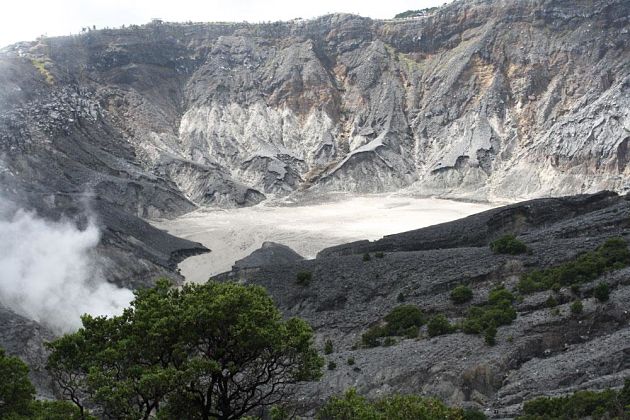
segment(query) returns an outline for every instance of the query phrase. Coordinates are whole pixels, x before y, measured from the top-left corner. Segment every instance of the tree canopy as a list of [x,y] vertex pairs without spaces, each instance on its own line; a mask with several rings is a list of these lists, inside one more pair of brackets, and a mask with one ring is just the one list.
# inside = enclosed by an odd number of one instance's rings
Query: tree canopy
[[160,281],[154,288],[137,291],[134,300],[122,315],[114,317],[82,317],[83,327],[75,333],[64,336],[50,344],[49,370],[66,398],[73,401],[83,413],[88,405],[97,407],[94,413],[108,418],[145,419],[156,414],[160,418],[181,418],[182,412],[190,419],[236,419],[260,409],[285,401],[292,385],[300,381],[318,379],[324,362],[314,349],[312,328],[304,321],[296,318],[285,320],[262,287],[212,282],[201,285],[186,285],[180,289],[174,288],[166,281]]
[[30,411],[30,403],[33,398],[35,393],[35,389],[28,378],[28,368],[26,364],[16,357],[7,356],[2,348],[0,348],[0,418],[4,418],[10,415],[28,415]]
[[6,355],[4,350],[0,347],[0,419],[15,420],[76,420],[80,419],[80,414],[74,406],[64,401],[35,401],[35,389],[28,377],[29,370],[26,364],[18,358]]

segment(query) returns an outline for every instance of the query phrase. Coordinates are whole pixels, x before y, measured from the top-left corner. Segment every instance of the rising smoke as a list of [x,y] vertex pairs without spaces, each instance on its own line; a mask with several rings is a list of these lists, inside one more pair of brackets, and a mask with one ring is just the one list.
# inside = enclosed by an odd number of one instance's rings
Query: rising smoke
[[17,313],[47,326],[57,333],[73,331],[81,325],[80,316],[85,313],[96,315],[111,315],[121,313],[134,296],[130,290],[117,287],[105,281],[92,255],[100,237],[99,229],[91,222],[83,231],[70,222],[55,222],[44,220],[33,213],[22,210],[8,209],[6,204],[0,207],[0,302]]

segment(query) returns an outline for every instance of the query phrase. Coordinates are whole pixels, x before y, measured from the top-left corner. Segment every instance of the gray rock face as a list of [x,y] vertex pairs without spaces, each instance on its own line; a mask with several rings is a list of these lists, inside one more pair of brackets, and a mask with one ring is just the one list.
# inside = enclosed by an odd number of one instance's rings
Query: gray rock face
[[287,246],[272,242],[264,242],[260,248],[241,260],[236,261],[233,267],[233,270],[239,270],[251,268],[255,268],[268,265],[281,265],[304,260],[304,258]]
[[74,219],[78,225],[85,225],[88,218],[95,219],[103,234],[99,253],[110,281],[135,287],[152,283],[156,277],[167,276],[179,281],[181,277],[175,271],[178,262],[186,256],[208,251],[199,244],[173,237],[150,226],[141,218],[170,217],[192,210],[196,207],[176,189],[173,181],[146,171],[136,161],[135,152],[119,131],[103,116],[101,107],[84,88],[63,86],[43,89],[37,80],[23,78],[21,87],[5,79],[15,72],[23,71],[22,76],[33,72],[31,62],[14,58],[7,62],[1,60],[0,79],[4,78],[0,95],[0,199],[10,201],[21,207],[36,211],[42,217],[55,220],[62,218]]
[[[565,287],[557,296],[559,313],[555,314],[545,303],[551,292],[528,294],[516,306],[519,315],[512,325],[499,327],[496,346],[488,347],[481,336],[459,333],[429,338],[423,328],[418,339],[401,339],[393,346],[368,349],[355,346],[369,327],[380,322],[393,307],[401,304],[397,296],[402,295],[405,303],[418,305],[428,314],[443,313],[454,323],[466,316],[468,305],[455,305],[449,298],[450,291],[458,284],[468,284],[474,291],[473,304],[485,302],[490,290],[501,283],[513,289],[521,274],[535,268],[552,266],[568,260],[582,252],[594,249],[609,237],[621,236],[630,241],[630,198],[608,193],[592,195],[535,200],[495,209],[456,221],[396,235],[372,242],[367,241],[321,251],[316,259],[227,273],[219,277],[259,284],[267,288],[286,315],[303,317],[313,325],[320,347],[328,339],[332,340],[335,352],[326,358],[336,362],[338,369],[326,371],[323,380],[300,388],[298,400],[308,409],[323,403],[330,396],[351,387],[371,397],[397,392],[439,396],[450,404],[479,407],[495,418],[509,418],[518,413],[523,402],[540,395],[559,395],[582,389],[599,389],[622,386],[624,378],[630,376],[629,354],[630,349],[627,302],[630,297],[630,268],[615,271],[581,287],[584,313],[574,316],[569,309],[573,293]],[[488,243],[506,232],[515,232],[532,252],[518,256],[498,255],[490,251]],[[612,290],[610,300],[602,304],[592,297],[592,288],[600,281],[608,283]],[[312,282],[307,286],[296,284],[296,274],[301,271],[312,272]],[[363,252],[384,252],[384,257],[363,261]],[[348,365],[347,358],[355,359],[355,365]]]
[[350,15],[332,15],[312,20],[265,24],[153,24],[116,30],[91,31],[80,36],[42,39],[9,47],[0,54],[0,131],[5,176],[11,176],[46,190],[91,191],[142,217],[172,216],[190,210],[194,204],[228,207],[255,204],[269,195],[287,195],[297,190],[375,192],[408,188],[416,193],[479,199],[507,199],[628,188],[628,167],[630,64],[630,5],[624,0],[577,1],[535,0],[524,2],[474,0],[454,2],[423,18],[377,21]]
[[48,356],[48,352],[44,349],[44,343],[54,338],[52,333],[40,325],[16,314],[10,310],[0,305],[0,347],[6,350],[7,354],[20,357],[30,367],[29,377],[31,381],[36,387],[39,396],[47,398],[54,398],[52,379],[49,377],[45,368]]
[[[93,206],[99,218],[116,224],[103,226],[115,282],[128,283],[132,275],[140,285],[175,268],[167,251],[180,255],[205,251],[199,245],[176,240],[158,232],[167,248],[153,249],[139,229],[132,239],[124,232],[127,224],[139,226],[139,218],[173,217],[205,205],[228,207],[256,204],[269,196],[295,194],[307,199],[325,191],[381,192],[405,188],[414,193],[478,199],[515,198],[601,190],[626,190],[628,175],[630,40],[630,5],[624,0],[577,1],[539,0],[512,2],[498,0],[455,2],[422,19],[379,21],[348,15],[331,15],[312,20],[267,24],[152,24],[20,43],[0,51],[0,193],[47,217],[74,216]],[[140,262],[123,261],[129,249]]]

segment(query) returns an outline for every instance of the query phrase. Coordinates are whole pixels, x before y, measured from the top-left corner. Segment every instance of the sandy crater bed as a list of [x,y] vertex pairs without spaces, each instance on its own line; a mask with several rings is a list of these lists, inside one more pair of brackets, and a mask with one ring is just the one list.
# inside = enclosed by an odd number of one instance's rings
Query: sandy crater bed
[[306,258],[314,258],[317,252],[327,247],[351,241],[365,239],[374,240],[386,235],[415,229],[460,218],[492,208],[492,204],[486,204],[379,194],[358,196],[352,195],[335,196],[334,200],[313,204],[298,205],[279,202],[265,202],[253,207],[226,210],[200,209],[173,220],[162,220],[152,224],[177,236],[199,242],[211,249],[211,253],[188,258],[180,264],[180,268],[187,281],[205,281],[210,276],[229,270],[235,261],[248,255],[266,241],[272,241],[287,245]]

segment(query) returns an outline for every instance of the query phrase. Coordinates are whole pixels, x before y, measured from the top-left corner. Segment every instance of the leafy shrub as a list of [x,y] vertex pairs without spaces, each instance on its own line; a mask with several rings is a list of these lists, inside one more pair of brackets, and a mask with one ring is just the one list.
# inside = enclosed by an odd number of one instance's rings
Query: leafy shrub
[[95,418],[87,414],[82,417],[79,409],[73,404],[67,401],[41,401],[35,400],[35,389],[28,377],[29,370],[27,365],[17,357],[7,356],[2,348],[0,348],[0,418],[10,420],[77,420],[81,419],[90,420]]
[[355,363],[355,359],[353,357],[349,357],[347,360],[347,364],[350,366],[354,365]]
[[490,247],[493,252],[499,254],[503,254],[516,255],[521,254],[527,252],[527,248],[525,244],[516,238],[514,235],[509,234],[503,236],[492,242],[491,241]]
[[301,271],[297,273],[296,279],[296,283],[299,285],[303,286],[307,286],[311,283],[312,279],[312,275],[311,272],[305,271]]
[[462,331],[467,334],[479,334],[484,329],[478,317],[472,317],[470,316],[464,320],[461,325]]
[[327,366],[328,370],[335,370],[337,366],[335,362],[333,361],[329,361]]
[[407,338],[411,339],[416,338],[419,336],[419,327],[417,326],[411,326],[404,330],[402,335]]
[[367,347],[375,347],[380,345],[380,338],[386,336],[386,332],[384,328],[380,326],[374,326],[369,328],[366,332],[362,334],[362,344]]
[[379,251],[380,252],[375,252],[374,256],[377,258],[384,258],[384,253]]
[[486,305],[474,306],[469,309],[467,317],[462,323],[462,330],[468,334],[479,334],[483,332],[485,337],[486,331],[494,329],[496,335],[496,327],[503,325],[509,325],[518,316],[512,304],[515,299],[513,294],[503,287],[499,287],[492,290],[489,294],[488,302]]
[[581,300],[576,300],[570,305],[570,309],[573,314],[581,314],[583,311],[583,304]]
[[447,318],[443,314],[439,314],[432,317],[429,321],[427,325],[429,337],[433,337],[446,334],[454,332],[455,328],[451,325]]
[[451,300],[456,304],[462,304],[468,302],[473,299],[473,294],[472,290],[468,287],[464,285],[459,285],[452,290],[450,294]]
[[387,334],[391,336],[400,335],[404,335],[412,327],[419,327],[425,324],[425,317],[421,309],[414,305],[401,305],[396,307],[387,315],[383,318],[387,323]]
[[34,400],[35,390],[28,377],[28,367],[20,358],[5,355],[4,349],[0,348],[0,379],[0,410],[0,418],[8,417],[12,415],[26,415],[30,414],[30,404]]
[[417,338],[419,331],[419,327],[425,324],[425,318],[423,312],[416,305],[401,305],[394,308],[384,319],[386,323],[385,325],[379,325],[372,327],[362,335],[362,341],[365,346],[370,347],[379,346],[381,337],[403,336],[409,338]]
[[545,303],[545,305],[549,308],[553,308],[557,306],[558,305],[558,301],[556,299],[553,295],[550,295],[547,299]]
[[608,271],[625,267],[630,264],[630,252],[625,241],[621,238],[611,238],[595,250],[584,253],[572,260],[551,268],[533,271],[523,276],[519,282],[518,287],[521,292],[526,293],[551,289],[555,284],[564,285],[573,285],[591,281]]
[[607,301],[609,299],[610,289],[608,284],[603,282],[601,282],[594,288],[593,292],[593,296],[599,300],[601,302]]
[[559,419],[579,419],[591,417],[599,419],[608,418],[628,419],[628,406],[630,403],[630,380],[626,379],[624,388],[618,392],[610,389],[598,392],[590,391],[578,391],[573,394],[557,398],[541,397],[525,402],[523,409],[523,415],[517,418],[520,420]]
[[333,352],[333,344],[331,340],[329,339],[328,338],[325,342],[324,348],[324,352],[326,355],[334,353]]
[[383,346],[386,347],[392,346],[396,344],[396,340],[392,337],[386,337],[383,342]]
[[397,297],[397,302],[401,303],[405,301],[405,295],[401,292],[400,292]]
[[371,259],[371,257],[369,253],[365,253],[363,256],[363,261],[370,261]]
[[[350,389],[342,397],[336,396],[331,398],[320,410],[317,415],[317,419],[322,420],[377,420],[428,419],[457,420],[468,419],[465,412],[461,409],[448,407],[438,400],[410,395],[394,395],[374,401],[370,401],[356,393],[355,389]],[[471,420],[482,420],[486,417],[470,417]]]
[[515,301],[515,296],[503,286],[499,286],[490,291],[488,298],[488,302],[492,305],[495,305],[505,301],[512,303]]

